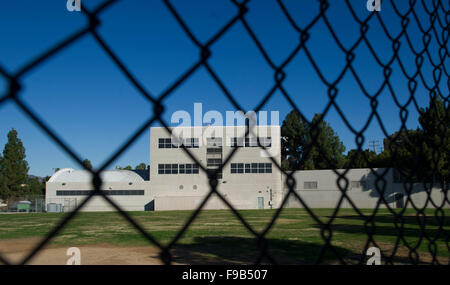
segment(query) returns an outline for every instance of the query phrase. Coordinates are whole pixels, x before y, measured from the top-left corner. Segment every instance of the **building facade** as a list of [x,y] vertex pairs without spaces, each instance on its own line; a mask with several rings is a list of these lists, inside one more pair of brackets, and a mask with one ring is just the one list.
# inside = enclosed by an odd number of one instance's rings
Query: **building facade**
[[[151,128],[150,133],[150,174],[151,194],[155,204],[155,210],[184,209],[195,209],[209,192],[210,186],[206,173],[199,168],[180,145],[184,145],[205,169],[214,171],[218,169],[229,156],[232,151],[236,151],[230,160],[218,175],[217,191],[220,193],[238,209],[266,209],[279,207],[282,196],[281,174],[274,162],[281,164],[280,147],[280,126],[255,126],[254,133],[250,133],[245,139],[245,126],[227,126],[223,127],[209,126],[207,127],[189,127],[172,129],[174,135],[169,134],[165,128]],[[222,209],[227,206],[214,194],[204,208]],[[259,147],[258,140],[260,145],[264,146],[266,150]]]
[[[46,192],[45,203],[47,212],[69,212],[76,208],[90,193],[93,189],[92,182],[92,175],[87,170],[77,170],[66,168],[58,171],[52,176],[46,184]],[[119,204],[125,211],[142,211],[151,208],[148,198],[149,194],[149,183],[133,171],[123,170],[110,170],[101,172],[102,183],[101,190],[105,192],[111,199]],[[82,211],[113,211],[115,210],[102,196],[93,196],[82,209]]]
[[[393,208],[401,208],[405,207],[410,208],[414,206],[419,208],[428,207],[434,208],[442,206],[448,208],[450,205],[446,199],[446,193],[439,187],[432,187],[417,183],[410,183],[404,184],[394,178],[394,170],[382,168],[372,170],[365,167],[365,169],[337,169],[336,171],[330,170],[313,170],[297,171],[292,175],[296,182],[293,189],[308,207],[315,208],[335,208],[340,201],[340,208],[351,208],[352,205],[358,208],[367,208],[372,209],[376,207],[380,199],[379,208],[387,208],[386,204]],[[290,208],[300,208],[305,207],[295,195],[289,195],[285,207]],[[289,188],[284,186],[284,196],[289,194]],[[343,189],[351,202],[347,199],[342,199]],[[340,178],[341,176],[347,180]],[[380,197],[383,196],[384,200]]]
[[[156,127],[150,128],[150,166],[149,173],[141,173],[124,170],[102,171],[102,191],[118,204],[125,211],[164,210],[190,210],[198,208],[211,189],[206,171],[216,171],[226,162],[225,166],[218,172],[216,189],[235,209],[266,209],[279,208],[283,200],[290,192],[285,182],[286,176],[277,168],[276,164],[281,165],[280,126],[255,126],[252,132],[245,136],[246,127],[242,126],[208,126],[206,127],[178,127],[170,129],[172,134],[164,128]],[[296,182],[293,188],[307,206],[313,208],[334,208],[340,203],[341,208],[349,208],[353,205],[346,199],[342,199],[342,189],[346,189],[346,194],[357,208],[372,208],[376,207],[382,193],[384,200],[379,206],[386,207],[385,202],[392,208],[412,207],[412,202],[417,207],[450,206],[445,192],[437,188],[426,189],[420,184],[411,184],[411,190],[405,189],[404,183],[397,183],[392,169],[375,169],[325,170],[294,171],[293,175]],[[84,170],[62,169],[54,174],[46,184],[46,210],[50,212],[71,211],[85,199],[92,189],[90,173]],[[95,196],[81,210],[86,211],[110,211],[115,209],[101,197]],[[224,209],[229,208],[216,194],[212,194],[207,203],[203,205],[203,209]],[[284,206],[294,208],[305,206],[293,195],[289,195]],[[339,174],[345,174],[347,181],[339,178]],[[186,150],[197,160],[198,164],[187,154]],[[232,152],[236,153],[227,161]]]

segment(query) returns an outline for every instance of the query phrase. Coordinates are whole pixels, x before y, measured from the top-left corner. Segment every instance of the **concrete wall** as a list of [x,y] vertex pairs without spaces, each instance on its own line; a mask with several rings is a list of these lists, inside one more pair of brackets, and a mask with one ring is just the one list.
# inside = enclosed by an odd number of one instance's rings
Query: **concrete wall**
[[[342,195],[337,183],[341,183],[342,189],[347,189],[346,193],[357,208],[374,208],[380,197],[380,192],[384,191],[383,195],[388,205],[393,208],[407,204],[408,208],[412,207],[412,203],[419,207],[423,207],[427,198],[427,194],[422,185],[414,184],[409,195],[407,190],[405,190],[403,184],[393,182],[393,171],[384,169],[376,169],[377,174],[384,177],[384,181],[378,182],[378,192],[375,185],[377,176],[372,173],[370,169],[352,169],[347,172],[345,176],[348,180],[348,186],[347,188],[344,181],[338,181],[339,176],[332,170],[295,171],[294,176],[296,183],[294,190],[300,196],[308,207],[315,208],[332,208],[336,207]],[[430,196],[433,201],[437,205],[443,205],[444,199],[444,195],[441,189],[434,188],[429,190]],[[299,200],[293,195],[289,196],[286,207],[291,208],[303,207]],[[317,181],[317,189],[305,189],[304,184],[313,181]],[[341,208],[351,208],[350,202],[345,198],[341,204]],[[352,181],[359,181],[363,182],[360,188],[352,186]],[[398,204],[396,195],[403,194],[403,199]],[[288,194],[288,189],[283,180],[284,189],[284,195]],[[429,203],[425,206],[433,208],[435,207]],[[343,175],[345,170],[336,170]],[[382,203],[380,207],[385,208],[386,204]],[[446,209],[450,206],[447,202],[445,204]]]

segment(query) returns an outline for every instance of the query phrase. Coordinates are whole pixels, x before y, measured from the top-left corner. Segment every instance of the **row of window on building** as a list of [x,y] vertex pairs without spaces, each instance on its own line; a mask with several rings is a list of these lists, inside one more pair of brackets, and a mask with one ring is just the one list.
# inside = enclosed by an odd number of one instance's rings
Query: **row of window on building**
[[251,137],[247,138],[241,137],[235,137],[231,138],[231,147],[259,147],[258,142],[259,140],[260,145],[264,147],[271,147],[272,142],[271,137]]
[[199,139],[197,138],[187,138],[183,139],[180,141],[174,141],[173,142],[171,138],[159,138],[158,143],[158,148],[178,148],[182,145],[186,148],[199,148]]
[[231,163],[231,172],[232,174],[251,173],[272,173],[272,163]]
[[[304,185],[303,189],[318,189],[318,182],[316,181],[304,181]],[[350,188],[366,188],[366,182],[364,181],[351,181]]]
[[[260,145],[264,147],[271,147],[272,141],[271,137],[252,137],[248,138],[240,137],[232,137],[230,141],[230,147],[258,147],[258,140]],[[172,140],[172,138],[158,138],[158,148],[180,148],[183,144],[185,148],[199,148],[199,138],[186,138],[179,141],[175,140]],[[219,138],[207,138],[207,147],[222,147],[222,138],[218,137]]]
[[[124,196],[126,195],[129,196],[144,195],[144,190],[102,190],[102,191],[105,195]],[[57,190],[56,192],[56,196],[85,196],[90,195],[93,190]]]
[[[231,174],[242,173],[272,173],[272,163],[231,163]],[[158,164],[158,174],[199,174],[199,168],[197,164]],[[219,159],[208,159],[207,164],[208,167],[220,167],[223,162]]]
[[158,164],[158,174],[198,174],[199,172],[199,168],[198,164]]

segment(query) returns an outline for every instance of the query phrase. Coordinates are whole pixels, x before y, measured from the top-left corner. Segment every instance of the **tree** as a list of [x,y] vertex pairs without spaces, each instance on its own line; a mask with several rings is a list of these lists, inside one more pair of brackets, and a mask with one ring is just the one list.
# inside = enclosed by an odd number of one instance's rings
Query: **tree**
[[93,169],[93,167],[90,160],[86,158],[83,162],[84,167],[88,169]]
[[377,155],[374,151],[367,150],[369,149],[359,151],[355,149],[351,149],[347,154],[345,158],[345,163],[344,167],[347,168],[366,168],[373,167],[373,163],[376,159]]
[[124,170],[132,170],[132,166],[128,165],[127,166],[122,169]]
[[322,119],[320,114],[315,114],[311,123],[304,120],[297,111],[293,110],[286,117],[282,124],[281,132],[282,140],[282,168],[285,170],[305,170],[320,169],[341,168],[344,164],[344,158],[343,153],[346,149],[329,124]]
[[414,130],[404,130],[396,132],[387,138],[384,142],[385,147],[392,159],[393,165],[400,173],[403,178],[407,178],[411,181],[416,181],[427,182],[439,180],[449,181],[450,177],[450,167],[449,163],[450,157],[450,118],[449,109],[440,98],[433,96],[430,100],[428,108],[419,108],[419,122],[421,127]]
[[394,133],[384,140],[384,153],[387,153],[392,160],[392,166],[400,172],[401,176],[410,178],[411,179],[417,179],[417,173],[421,171],[415,168],[419,167],[422,160],[420,146],[423,135],[420,129],[414,130],[402,130]]
[[146,170],[147,166],[145,163],[141,163],[134,168],[137,170]]
[[440,180],[449,181],[450,175],[450,113],[449,106],[446,107],[443,101],[437,96],[431,96],[428,108],[420,108],[419,122],[422,128],[423,140],[422,144],[423,164],[421,165],[422,175],[434,181],[437,179]]
[[26,194],[35,195],[44,195],[45,193],[45,182],[41,182],[39,178],[35,177],[31,177],[28,179],[26,191],[29,192]]
[[28,172],[29,168],[26,159],[25,149],[22,142],[18,137],[18,132],[12,128],[8,134],[8,140],[3,151],[3,157],[0,162],[0,171],[1,175],[0,182],[0,197],[6,201],[12,197],[19,197],[24,195],[26,191],[25,187],[28,181]]

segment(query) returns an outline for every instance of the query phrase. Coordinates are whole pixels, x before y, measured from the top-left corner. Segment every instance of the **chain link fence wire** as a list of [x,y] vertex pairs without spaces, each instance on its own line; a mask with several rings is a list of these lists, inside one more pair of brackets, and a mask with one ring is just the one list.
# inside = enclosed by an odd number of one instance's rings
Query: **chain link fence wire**
[[[313,122],[306,118],[283,85],[286,74],[285,69],[298,54],[304,53],[327,90],[328,102],[319,119],[324,118],[332,107],[336,110],[349,130],[354,134],[358,152],[362,152],[365,131],[372,120],[376,120],[390,142],[389,146],[394,158],[397,152],[396,143],[400,132],[395,136],[389,135],[377,110],[379,96],[384,88],[389,91],[398,107],[401,120],[401,131],[406,131],[407,108],[411,103],[418,110],[415,89],[420,81],[431,96],[439,96],[445,105],[449,106],[449,74],[445,63],[448,58],[449,21],[450,13],[443,1],[409,0],[407,12],[400,12],[395,1],[383,1],[383,6],[390,5],[401,22],[401,31],[396,34],[392,33],[377,11],[370,12],[366,18],[360,18],[349,0],[337,2],[324,0],[316,1],[320,11],[307,25],[300,27],[285,5],[281,0],[276,1],[292,28],[298,33],[299,43],[279,66],[275,63],[246,20],[250,0],[230,0],[238,11],[220,30],[204,43],[199,40],[183,19],[182,15],[169,0],[162,1],[200,53],[200,58],[161,94],[151,94],[136,78],[97,31],[100,21],[99,17],[102,12],[113,7],[118,0],[110,0],[103,3],[90,11],[81,5],[82,14],[89,20],[87,25],[34,59],[14,73],[9,73],[0,64],[0,75],[6,79],[9,87],[6,94],[0,95],[0,106],[8,101],[14,102],[34,123],[66,153],[93,175],[94,191],[48,233],[19,264],[27,264],[71,221],[95,194],[102,197],[153,245],[160,249],[160,257],[164,264],[172,264],[171,250],[195,220],[208,200],[214,195],[218,196],[253,236],[260,252],[255,264],[266,262],[277,264],[277,259],[269,253],[270,243],[265,236],[274,225],[290,196],[294,196],[319,227],[323,244],[313,263],[322,263],[327,252],[333,253],[340,264],[348,263],[332,245],[333,229],[332,225],[343,202],[347,201],[364,222],[364,228],[367,239],[359,263],[364,263],[366,250],[372,245],[380,247],[374,239],[376,231],[375,219],[380,206],[384,205],[393,216],[397,235],[391,255],[387,256],[382,252],[382,260],[389,264],[394,264],[394,258],[401,244],[409,250],[409,262],[416,265],[420,262],[417,250],[421,242],[426,242],[434,264],[441,264],[437,258],[437,239],[443,237],[449,253],[449,233],[444,229],[445,218],[444,206],[450,203],[448,196],[448,181],[440,182],[439,187],[444,194],[444,201],[438,205],[431,198],[431,191],[426,191],[427,197],[425,205],[419,208],[410,197],[413,183],[403,182],[406,195],[405,207],[400,211],[395,211],[385,199],[383,194],[386,189],[386,175],[391,168],[387,168],[381,173],[371,168],[371,173],[376,177],[375,188],[380,197],[374,209],[368,214],[360,210],[347,194],[349,182],[346,176],[348,169],[340,173],[319,146],[319,154],[338,177],[337,182],[341,195],[336,206],[327,222],[322,221],[295,190],[296,182],[292,171],[284,171],[275,159],[270,157],[275,166],[281,171],[288,191],[266,227],[260,232],[254,229],[223,195],[218,190],[218,175],[240,148],[234,148],[218,170],[207,170],[189,149],[183,148],[184,152],[208,175],[210,191],[168,245],[161,244],[150,232],[146,230],[116,203],[100,190],[102,183],[100,175],[151,126],[158,122],[171,134],[171,129],[162,118],[165,108],[164,101],[198,69],[202,66],[235,108],[246,113],[208,62],[214,55],[211,51],[212,46],[235,25],[242,25],[273,72],[274,80],[272,87],[254,109],[255,113],[263,108],[276,91],[280,92],[302,119],[310,124],[312,140],[305,148],[303,160],[317,143],[317,130],[320,120]],[[81,157],[75,154],[72,148],[53,132],[21,98],[21,79],[29,72],[88,34],[92,35],[105,53],[129,81],[153,106],[153,115],[115,152],[109,158],[99,169],[88,169],[84,167]],[[346,63],[334,81],[327,79],[307,45],[314,27],[319,21],[323,22],[345,57]],[[363,128],[358,131],[349,122],[336,101],[338,94],[338,85],[346,73],[351,73],[361,92],[371,103],[370,116]],[[370,94],[362,78],[352,64],[355,58],[355,49],[363,43],[367,46],[373,58],[383,71],[384,80],[375,93]],[[327,13],[330,5],[344,5],[350,12],[356,25],[360,27],[360,34],[356,41],[347,49],[334,30]],[[376,53],[368,33],[372,22],[380,24],[385,37],[392,43],[389,52],[393,55],[386,61],[381,60],[381,55]],[[404,237],[404,216],[407,204],[412,206],[420,226],[419,242],[412,246]],[[405,104],[400,104],[391,79],[394,62],[399,65],[403,75],[408,81],[409,99]],[[407,45],[402,46],[413,54],[416,70],[412,75],[407,73],[399,53],[401,40],[406,40]],[[425,230],[426,218],[425,208],[431,204],[438,227],[436,236],[429,236]],[[423,49],[418,49],[412,44],[407,28],[412,21],[416,22],[423,40]],[[425,59],[432,65],[433,83],[426,82],[422,67]],[[430,25],[426,26],[417,15],[424,12],[429,19]],[[7,264],[13,263],[0,253],[0,262]],[[413,153],[417,157],[424,151],[418,143],[418,151]],[[426,190],[436,185],[423,182]],[[247,122],[246,136],[253,131]],[[441,81],[447,84],[447,90],[442,90]],[[405,175],[410,179],[415,175],[414,171]],[[389,164],[393,169],[395,163],[391,157]],[[437,170],[437,165],[431,169],[433,176]],[[432,41],[437,48],[431,50]],[[450,116],[446,107],[446,117]],[[440,156],[439,149],[435,155]],[[418,164],[412,168],[417,170]],[[365,0],[360,3],[366,5]]]

